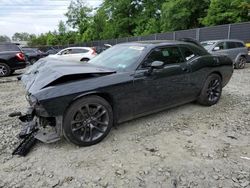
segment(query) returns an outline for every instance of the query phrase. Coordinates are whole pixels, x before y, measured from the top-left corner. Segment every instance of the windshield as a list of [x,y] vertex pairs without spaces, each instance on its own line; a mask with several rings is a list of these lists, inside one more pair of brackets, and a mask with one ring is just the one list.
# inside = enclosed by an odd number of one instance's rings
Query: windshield
[[212,47],[215,43],[216,42],[202,42],[201,45],[207,50],[211,49]]
[[130,45],[132,46],[124,45],[117,45],[103,52],[88,62],[88,63],[100,66],[106,67],[117,70],[117,71],[121,71],[125,70],[132,65],[138,61],[142,54],[145,47],[140,46],[136,46]]

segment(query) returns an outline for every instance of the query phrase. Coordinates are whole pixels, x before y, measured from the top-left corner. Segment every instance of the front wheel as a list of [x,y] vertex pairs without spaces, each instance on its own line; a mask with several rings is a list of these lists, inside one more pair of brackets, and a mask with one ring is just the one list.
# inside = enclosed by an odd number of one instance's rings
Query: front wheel
[[113,114],[112,109],[110,105],[107,101],[102,98],[98,96],[91,96],[79,99],[72,104],[68,109],[65,114],[63,124],[63,132],[66,139],[71,142],[79,146],[88,146],[96,144],[101,141],[107,136],[111,129],[113,125]]
[[202,105],[207,106],[211,106],[217,104],[220,99],[222,91],[222,81],[221,77],[217,74],[213,74],[209,75],[203,87],[199,97],[197,101]]

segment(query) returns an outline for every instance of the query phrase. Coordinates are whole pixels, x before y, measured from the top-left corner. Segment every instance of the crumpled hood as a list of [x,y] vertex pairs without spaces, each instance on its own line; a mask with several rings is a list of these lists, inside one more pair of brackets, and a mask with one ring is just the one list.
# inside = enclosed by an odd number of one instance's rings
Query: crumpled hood
[[97,67],[97,66],[86,63],[78,62],[71,62],[53,59],[48,58],[44,58],[35,63],[34,65],[30,67],[30,69],[23,74],[21,79],[24,85],[26,90],[28,93],[32,93],[40,90],[48,85],[53,82],[64,76],[77,75],[91,74],[108,73],[114,73],[115,71],[113,70],[101,67]]

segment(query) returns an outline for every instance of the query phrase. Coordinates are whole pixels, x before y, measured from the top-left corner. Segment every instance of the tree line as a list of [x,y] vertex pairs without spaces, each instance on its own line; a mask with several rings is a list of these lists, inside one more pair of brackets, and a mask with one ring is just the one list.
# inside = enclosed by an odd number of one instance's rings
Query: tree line
[[[65,15],[67,18],[67,22],[60,21],[57,30],[52,32],[44,33],[40,35],[28,35],[26,38],[31,46],[46,45],[60,45],[71,44],[90,41],[123,37],[140,36],[164,32],[195,28],[200,27],[242,22],[246,21],[250,21],[250,0],[166,0],[104,0],[100,7],[95,9],[87,6],[84,2],[84,0],[72,0]],[[18,38],[18,32],[12,38],[15,36]]]

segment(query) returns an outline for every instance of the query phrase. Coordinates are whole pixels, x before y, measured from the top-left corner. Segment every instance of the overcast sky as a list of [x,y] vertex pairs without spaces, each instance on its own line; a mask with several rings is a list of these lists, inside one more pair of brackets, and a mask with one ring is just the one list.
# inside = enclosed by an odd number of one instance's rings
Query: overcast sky
[[[25,32],[37,34],[47,32],[50,30],[52,31],[56,29],[60,20],[67,21],[64,15],[67,11],[67,7],[69,6],[71,0],[0,0],[0,35],[6,35],[10,37],[16,32]],[[96,7],[101,4],[102,0],[85,0],[87,4],[93,7]]]

